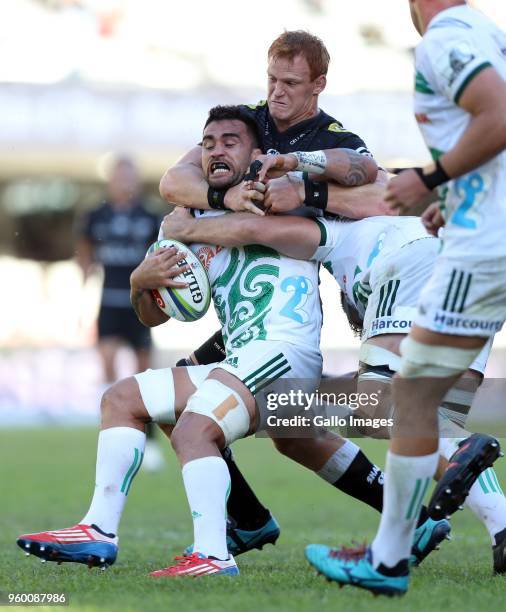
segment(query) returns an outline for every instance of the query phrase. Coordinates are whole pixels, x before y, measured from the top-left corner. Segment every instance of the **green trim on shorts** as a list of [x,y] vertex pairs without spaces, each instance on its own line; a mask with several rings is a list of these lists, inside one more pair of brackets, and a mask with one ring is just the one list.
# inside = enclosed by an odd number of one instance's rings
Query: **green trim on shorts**
[[292,369],[289,365],[284,369],[277,373],[275,378],[270,378],[261,384],[257,387],[256,386],[252,389],[250,390],[252,394],[256,394],[257,393],[273,382],[273,381],[278,379],[282,376],[287,373]]
[[320,221],[316,218],[313,219],[318,226],[320,230],[320,239],[318,247],[319,246],[325,246],[327,241],[327,231],[325,225]]
[[454,269],[453,268],[452,272],[449,285],[448,286],[447,291],[443,305],[443,310],[447,310],[447,308],[451,292],[455,278],[456,274],[456,270]]
[[[247,388],[253,393],[258,391],[281,376],[283,374],[289,371],[291,367],[286,359],[284,359],[278,363],[274,364],[271,368],[266,371],[264,371],[255,378],[247,383],[244,383]],[[257,384],[262,381],[266,381],[261,386],[257,388]]]
[[253,378],[260,372],[264,369],[272,365],[272,364],[280,359],[283,359],[284,357],[283,353],[280,353],[274,357],[256,370],[247,375],[242,381],[245,385],[250,378]]
[[380,289],[380,296],[375,318],[386,316],[391,316],[398,289],[400,285],[400,279],[390,280],[382,285]]

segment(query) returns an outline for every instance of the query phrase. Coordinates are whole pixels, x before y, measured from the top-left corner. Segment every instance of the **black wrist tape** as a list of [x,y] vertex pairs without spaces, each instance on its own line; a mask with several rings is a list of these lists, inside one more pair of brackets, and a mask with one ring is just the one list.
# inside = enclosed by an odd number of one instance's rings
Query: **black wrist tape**
[[306,206],[311,206],[322,210],[326,210],[328,202],[328,186],[327,182],[321,182],[313,181],[309,178],[308,173],[304,172],[303,174],[303,178],[305,190],[305,198],[304,202]]
[[450,180],[450,178],[443,167],[439,159],[435,163],[435,170],[429,174],[425,174],[422,168],[416,167],[414,169],[424,184],[429,190],[433,190],[440,185],[445,183]]
[[225,205],[224,200],[227,189],[217,189],[209,186],[207,194],[207,198],[209,206],[214,209],[225,209]]
[[224,360],[226,356],[222,334],[219,330],[197,349],[193,353],[199,365],[205,365],[217,362],[220,362]]

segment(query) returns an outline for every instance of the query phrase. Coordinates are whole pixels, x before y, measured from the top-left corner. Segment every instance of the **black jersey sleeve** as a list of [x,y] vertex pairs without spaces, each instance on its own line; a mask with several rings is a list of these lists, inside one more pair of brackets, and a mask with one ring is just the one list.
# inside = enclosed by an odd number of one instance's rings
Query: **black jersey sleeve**
[[325,128],[321,130],[318,136],[318,144],[322,149],[347,148],[354,150],[358,153],[371,157],[373,157],[366,144],[359,136],[354,133],[347,130],[337,122],[333,122]]

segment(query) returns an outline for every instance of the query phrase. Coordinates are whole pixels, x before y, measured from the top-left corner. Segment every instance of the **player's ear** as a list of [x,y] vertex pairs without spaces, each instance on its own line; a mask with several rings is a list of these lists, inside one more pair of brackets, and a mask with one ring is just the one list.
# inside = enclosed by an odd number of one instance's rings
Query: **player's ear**
[[314,83],[314,87],[313,94],[315,95],[319,95],[325,89],[327,82],[326,77],[325,75],[321,75],[315,79]]
[[257,147],[252,150],[251,155],[250,161],[254,161],[259,155],[262,155],[262,152],[260,148]]

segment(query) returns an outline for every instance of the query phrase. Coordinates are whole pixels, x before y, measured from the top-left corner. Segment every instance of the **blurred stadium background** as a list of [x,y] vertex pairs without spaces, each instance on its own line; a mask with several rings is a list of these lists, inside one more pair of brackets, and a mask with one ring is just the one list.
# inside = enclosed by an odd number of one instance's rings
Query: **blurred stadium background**
[[[254,102],[265,97],[266,49],[283,29],[307,29],[324,39],[332,58],[327,87],[320,106],[363,137],[381,164],[388,166],[423,164],[428,158],[411,111],[412,53],[418,37],[410,26],[407,0],[361,0],[352,3],[338,0],[257,0],[247,7],[231,0],[191,1],[176,4],[165,0],[14,0],[0,3],[0,266],[2,297],[0,301],[0,425],[57,422],[91,422],[97,419],[102,370],[94,347],[96,337],[95,324],[101,280],[97,274],[85,283],[74,260],[74,225],[78,215],[101,201],[108,163],[117,153],[130,153],[140,166],[147,203],[161,215],[168,209],[158,196],[158,182],[164,170],[198,141],[207,110],[215,104]],[[358,344],[341,314],[334,282],[322,275],[322,293],[325,315],[323,342],[327,371],[338,373],[355,368]],[[213,311],[201,321],[190,325],[175,322],[154,331],[155,365],[169,364],[200,344],[217,326]],[[504,331],[496,340],[487,375],[499,377],[506,361],[506,335]],[[506,27],[506,2],[499,0],[477,0],[473,3]],[[134,363],[127,350],[120,355],[121,372],[130,374]]]

